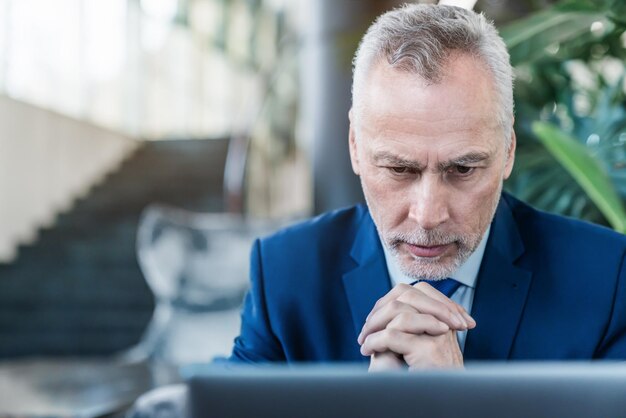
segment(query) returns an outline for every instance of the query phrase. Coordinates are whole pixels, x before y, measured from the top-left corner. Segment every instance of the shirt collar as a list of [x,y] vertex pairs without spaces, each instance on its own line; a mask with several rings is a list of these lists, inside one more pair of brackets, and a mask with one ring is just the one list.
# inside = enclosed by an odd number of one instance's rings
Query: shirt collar
[[[485,250],[491,227],[491,224],[487,229],[477,248],[470,256],[450,277],[467,287],[474,288],[475,286],[478,274]],[[407,276],[401,271],[396,259],[388,250],[383,243],[384,254],[392,286],[394,286],[399,283],[411,283],[416,280]]]

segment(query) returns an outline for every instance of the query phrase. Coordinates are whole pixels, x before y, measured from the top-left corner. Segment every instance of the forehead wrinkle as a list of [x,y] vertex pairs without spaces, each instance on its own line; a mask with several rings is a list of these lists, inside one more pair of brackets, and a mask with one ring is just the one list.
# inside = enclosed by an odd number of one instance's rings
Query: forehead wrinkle
[[[365,119],[361,120],[357,125],[358,131],[371,137],[385,141],[418,135],[426,140],[430,139],[435,140],[449,135],[466,137],[485,136],[489,136],[496,133],[500,130],[500,126],[492,120],[483,118],[478,121],[472,118],[462,117],[421,118],[416,115],[409,116],[391,115],[388,114],[384,115],[370,115]],[[386,125],[384,131],[374,131],[368,121],[374,122],[373,125]]]

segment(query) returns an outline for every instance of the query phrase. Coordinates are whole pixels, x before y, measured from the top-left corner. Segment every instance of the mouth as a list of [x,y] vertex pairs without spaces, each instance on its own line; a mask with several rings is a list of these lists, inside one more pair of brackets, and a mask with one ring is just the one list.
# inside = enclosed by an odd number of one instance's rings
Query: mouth
[[425,246],[416,245],[407,243],[403,243],[411,254],[416,257],[430,258],[434,258],[439,257],[446,253],[446,251],[454,245],[454,243],[445,244],[441,245]]

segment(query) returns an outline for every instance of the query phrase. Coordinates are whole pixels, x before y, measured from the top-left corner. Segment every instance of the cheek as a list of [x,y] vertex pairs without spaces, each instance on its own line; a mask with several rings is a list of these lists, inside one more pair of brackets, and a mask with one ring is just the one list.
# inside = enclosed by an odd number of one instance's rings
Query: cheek
[[361,175],[361,179],[364,193],[370,210],[379,227],[384,225],[393,226],[402,221],[407,206],[406,201],[407,192],[402,190],[397,184],[393,184],[386,175],[375,168],[364,171]]
[[363,190],[371,212],[378,212],[384,209],[389,199],[389,194],[385,187],[383,182],[370,171],[362,172],[361,179]]
[[493,176],[463,193],[458,193],[458,197],[455,205],[453,205],[451,210],[454,211],[454,218],[457,224],[466,229],[478,229],[483,227],[491,221],[492,209],[495,202],[499,197],[502,181],[497,177]]
[[377,167],[368,166],[362,169],[361,180],[363,184],[371,196],[372,200],[370,203],[376,204],[388,197],[389,191],[384,178],[381,174]]

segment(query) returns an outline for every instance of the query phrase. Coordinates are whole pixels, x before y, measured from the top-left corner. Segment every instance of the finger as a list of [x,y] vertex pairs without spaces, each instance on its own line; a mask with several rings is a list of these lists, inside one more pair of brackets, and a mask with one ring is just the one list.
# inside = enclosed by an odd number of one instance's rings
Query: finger
[[371,311],[366,320],[383,306],[389,302],[396,299],[403,294],[403,293],[412,289],[411,285],[401,283],[396,286],[384,296],[377,301]]
[[394,370],[405,369],[407,366],[402,357],[392,352],[386,352],[382,353],[374,353],[370,358],[370,364],[368,370],[369,372],[373,372]]
[[472,329],[476,326],[476,322],[471,315],[467,312],[463,306],[453,301],[440,292],[429,284],[425,282],[419,282],[412,286],[418,289],[429,296],[443,303],[447,303],[451,310],[454,310],[463,316],[465,320],[468,329]]
[[[398,316],[407,317],[413,317],[412,322],[419,322],[421,317],[426,317],[426,315],[421,315],[414,307],[402,302],[398,300],[392,300],[377,311],[366,321],[360,334],[357,339],[358,343],[362,344],[364,339],[370,334],[384,329],[392,321]],[[437,335],[446,332],[451,328],[445,323],[439,321],[428,314],[429,320],[424,324],[423,328],[427,329]],[[415,327],[417,330],[422,329],[419,327]]]
[[422,370],[426,368],[463,368],[464,360],[457,339],[457,332],[451,331],[446,334],[441,336],[433,337],[422,334],[417,336],[413,348],[411,352],[403,355],[403,359],[409,367],[409,370]]
[[398,315],[389,322],[386,328],[412,334],[427,334],[433,336],[445,335],[450,329],[447,325],[430,315],[417,313],[406,313],[406,312]]
[[357,339],[358,343],[362,344],[364,339],[370,334],[384,329],[393,318],[401,313],[417,313],[413,307],[407,304],[394,299],[389,301],[374,312],[369,315]]
[[468,313],[464,309],[464,311],[460,313],[464,316],[468,325],[467,329],[472,329],[476,327],[477,324],[474,318]]
[[459,307],[464,310],[460,305],[453,301],[442,293],[433,287],[433,286],[426,282],[422,281],[417,283],[413,285],[413,288],[417,289],[426,294],[430,297],[450,306],[450,307],[455,306]]
[[389,329],[384,329],[384,330],[371,334],[366,338],[360,350],[362,355],[366,356],[370,356],[376,353],[381,353],[391,351],[399,355],[403,355],[409,352],[411,348],[415,346],[416,336],[412,334],[402,332],[397,330]]
[[[387,328],[387,329],[370,335],[361,347],[361,353],[367,357],[376,353],[392,352],[403,357],[404,360],[411,368],[420,363],[431,364],[440,364],[442,359],[446,362],[452,358],[456,358],[457,362],[462,364],[462,356],[456,338],[451,338],[446,335],[435,337],[423,334],[411,334]],[[446,333],[450,335],[457,334],[453,330]]]
[[408,304],[415,308],[419,313],[428,314],[447,324],[451,328],[457,330],[466,330],[468,325],[463,317],[449,300],[437,300],[444,295],[437,296],[437,299],[430,296],[418,289],[416,287],[413,291],[403,293],[397,300]]

